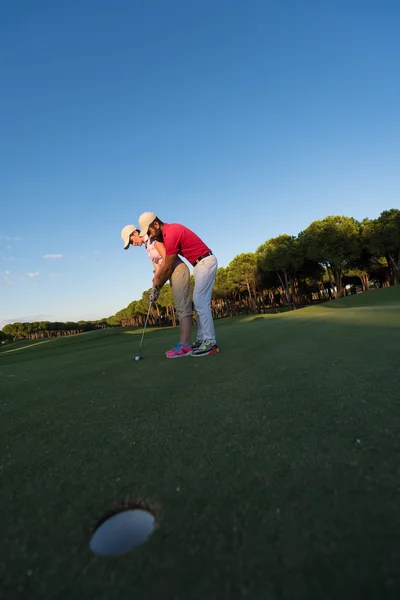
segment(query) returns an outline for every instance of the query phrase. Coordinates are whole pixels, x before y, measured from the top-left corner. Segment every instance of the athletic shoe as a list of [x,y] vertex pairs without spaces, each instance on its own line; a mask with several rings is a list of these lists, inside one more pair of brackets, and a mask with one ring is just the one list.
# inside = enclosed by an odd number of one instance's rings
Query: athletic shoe
[[196,350],[201,346],[203,342],[202,341],[197,339],[196,341],[192,343],[191,348],[192,346],[192,350]]
[[191,345],[184,346],[181,342],[178,342],[174,347],[174,348],[166,352],[166,357],[169,358],[177,358],[181,357],[190,356],[192,352],[192,348]]
[[211,354],[215,354],[219,352],[219,348],[218,348],[217,344],[210,342],[205,341],[198,349],[192,351],[192,356],[197,357],[199,356],[203,356]]

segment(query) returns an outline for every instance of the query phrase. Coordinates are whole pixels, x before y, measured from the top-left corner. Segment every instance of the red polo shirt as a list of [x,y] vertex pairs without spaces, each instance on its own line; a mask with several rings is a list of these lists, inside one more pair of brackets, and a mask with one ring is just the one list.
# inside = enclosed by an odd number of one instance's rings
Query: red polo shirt
[[192,231],[183,225],[174,223],[170,224],[165,223],[162,231],[166,253],[168,255],[178,254],[182,256],[192,264],[199,258],[210,252],[210,248]]

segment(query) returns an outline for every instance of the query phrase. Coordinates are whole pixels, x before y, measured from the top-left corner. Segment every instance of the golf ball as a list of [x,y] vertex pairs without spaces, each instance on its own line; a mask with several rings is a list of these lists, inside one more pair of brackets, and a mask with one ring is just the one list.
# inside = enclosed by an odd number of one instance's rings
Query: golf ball
[[140,359],[140,356],[136,356],[135,359],[137,361],[141,360]]

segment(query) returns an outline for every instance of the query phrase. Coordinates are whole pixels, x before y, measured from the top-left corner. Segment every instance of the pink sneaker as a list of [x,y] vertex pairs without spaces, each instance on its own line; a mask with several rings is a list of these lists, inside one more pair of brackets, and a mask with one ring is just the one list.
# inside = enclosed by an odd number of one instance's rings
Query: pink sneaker
[[169,358],[177,358],[186,356],[190,356],[192,352],[192,346],[190,345],[185,346],[180,342],[178,342],[174,347],[174,348],[166,352],[166,357]]

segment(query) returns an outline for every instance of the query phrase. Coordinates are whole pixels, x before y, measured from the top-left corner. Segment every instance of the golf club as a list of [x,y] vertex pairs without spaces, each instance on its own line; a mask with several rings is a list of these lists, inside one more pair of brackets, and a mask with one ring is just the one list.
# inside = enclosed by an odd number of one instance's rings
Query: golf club
[[152,303],[150,300],[149,306],[143,330],[140,344],[139,348],[139,352],[138,356],[135,357],[135,360],[139,360],[143,358],[142,353],[142,347],[144,336],[148,321],[151,308],[152,304]]

